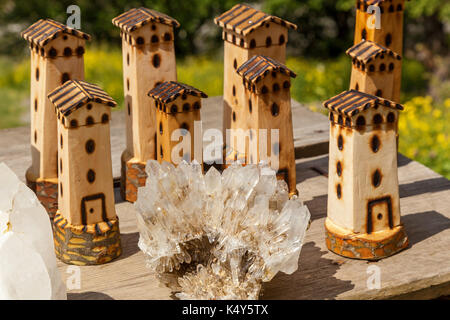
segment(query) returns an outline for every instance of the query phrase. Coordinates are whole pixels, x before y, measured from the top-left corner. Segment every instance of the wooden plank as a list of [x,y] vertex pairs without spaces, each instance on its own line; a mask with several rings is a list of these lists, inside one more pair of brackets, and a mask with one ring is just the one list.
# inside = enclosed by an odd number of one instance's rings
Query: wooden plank
[[[310,209],[312,216],[312,223],[307,235],[300,259],[298,271],[292,275],[278,274],[271,282],[263,285],[263,299],[366,299],[405,298],[428,299],[450,294],[450,194],[450,182],[438,174],[418,163],[401,156],[399,158],[399,173],[402,219],[411,243],[408,249],[396,255],[377,262],[360,261],[343,258],[328,251],[325,244],[324,226],[327,204],[327,189],[328,155],[297,161],[297,175],[300,197]],[[103,266],[81,268],[81,290],[69,290],[69,299],[172,299],[170,291],[166,288],[161,286],[145,267],[144,257],[137,247],[138,237],[134,207],[129,203],[118,203],[116,207],[120,220],[124,253],[119,260]],[[367,270],[372,264],[380,268],[381,288],[369,290],[367,286],[368,277]],[[64,279],[70,276],[67,265],[58,263]]]
[[[301,198],[310,209],[313,219],[300,257],[299,270],[292,275],[280,274],[263,287],[263,299],[331,299],[432,298],[450,294],[450,188],[450,182],[426,167],[405,157],[399,156],[399,173],[402,219],[411,242],[410,248],[398,254],[378,262],[369,262],[346,259],[329,252],[325,247],[324,222],[326,216],[328,157],[323,155],[315,158],[297,160],[297,180]],[[139,236],[137,230],[133,204],[120,201],[120,196],[116,188],[116,209],[119,217],[124,253],[118,260],[106,265],[81,267],[81,289],[69,289],[69,299],[172,299],[170,290],[161,286],[145,266],[145,260],[137,245]],[[293,101],[293,115],[296,152],[306,157],[304,150],[309,152],[315,148],[318,153],[328,153],[328,121],[324,115],[313,113]],[[0,158],[23,179],[26,168],[30,165],[29,128],[1,130],[0,149]],[[113,171],[116,177],[120,171],[120,155],[125,146],[124,135],[124,116],[122,112],[114,112],[111,126],[112,138]],[[222,128],[221,97],[206,99],[202,112],[205,128]],[[367,289],[367,266],[377,265],[381,272],[381,289]],[[58,262],[64,280],[70,279],[73,268]]]
[[[306,109],[297,102],[292,99],[292,105],[294,136],[294,142],[296,158],[303,158],[328,153],[328,147],[329,131],[328,122],[324,116]],[[29,127],[22,127],[10,129],[0,130],[1,135],[0,142],[0,162],[4,162],[18,175],[21,180],[25,181],[25,172],[31,164],[30,137],[30,131]],[[125,111],[116,111],[112,113],[111,128],[111,145],[113,168],[113,175],[115,179],[120,178],[120,158],[126,144],[125,119]],[[203,105],[201,112],[204,130],[212,128],[222,129],[222,96],[203,99]]]
[[[386,259],[376,262],[368,262],[343,258],[326,250],[324,231],[327,203],[327,189],[328,155],[302,161],[296,166],[301,177],[299,184],[301,198],[310,209],[313,221],[301,254],[299,269],[293,276],[279,274],[271,283],[265,285],[265,299],[333,299],[377,299],[410,297],[419,298],[433,298],[450,293],[450,252],[448,248],[450,244],[450,182],[438,174],[418,163],[399,155],[399,175],[402,219],[411,244],[407,250]],[[372,290],[367,289],[367,268],[372,265],[380,267],[381,288]],[[433,286],[439,287],[440,290],[429,290]]]

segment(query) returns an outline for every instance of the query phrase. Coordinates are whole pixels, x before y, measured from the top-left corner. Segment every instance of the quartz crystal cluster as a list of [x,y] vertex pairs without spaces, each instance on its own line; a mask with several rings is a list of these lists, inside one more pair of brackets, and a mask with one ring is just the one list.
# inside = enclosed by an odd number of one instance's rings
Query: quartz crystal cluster
[[54,251],[52,229],[48,214],[35,195],[5,164],[0,163],[0,286],[0,300],[9,299],[19,300],[26,299],[66,299],[66,289],[56,264],[56,259]]
[[233,164],[221,173],[212,167],[203,175],[201,166],[197,163],[188,164],[183,161],[178,167],[166,162],[160,164],[155,161],[148,161],[146,171],[148,176],[146,186],[138,189],[138,200],[135,204],[140,235],[139,247],[145,253],[148,267],[182,299],[255,299],[259,297],[262,282],[270,281],[279,271],[290,274],[297,270],[300,252],[311,214],[298,198],[289,199],[286,183],[277,179],[274,171],[265,165],[245,165]]

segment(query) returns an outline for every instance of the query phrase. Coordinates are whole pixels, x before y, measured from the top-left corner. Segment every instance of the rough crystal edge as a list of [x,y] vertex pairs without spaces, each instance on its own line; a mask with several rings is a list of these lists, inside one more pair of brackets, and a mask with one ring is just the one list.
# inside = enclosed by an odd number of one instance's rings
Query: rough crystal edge
[[[185,163],[181,163],[177,168],[166,163],[160,164],[155,161],[147,161],[146,171],[148,176],[147,186],[139,190],[153,195],[153,201],[158,201],[159,197],[156,189],[161,185],[170,186],[170,181],[167,185],[163,181],[168,178],[174,183],[179,186],[180,180],[183,186],[187,177],[191,184],[191,179],[199,178],[203,181],[198,181],[194,182],[196,187],[188,192],[203,192],[214,199],[217,195],[216,192],[210,192],[204,188],[208,185],[208,181],[214,185],[214,178],[219,174],[222,186],[234,180],[237,175],[244,174],[244,171],[252,170],[252,166],[259,168],[259,178],[255,185],[245,184],[241,185],[256,191],[255,186],[261,181],[261,177],[267,175],[274,176],[275,181],[278,181],[272,191],[271,195],[279,195],[285,193],[285,205],[290,201],[295,212],[287,216],[295,216],[296,213],[304,217],[303,221],[299,222],[305,228],[299,235],[303,242],[304,238],[310,219],[310,213],[306,206],[299,200],[297,196],[294,196],[289,200],[287,184],[284,180],[277,180],[275,171],[270,170],[262,165],[255,165],[243,166],[236,163],[231,165],[221,174],[212,166],[205,175],[198,170],[198,166]],[[233,289],[233,283],[236,281],[234,272],[223,270],[225,274],[222,273],[223,279],[215,279],[213,275],[218,273],[210,271],[210,264],[203,268],[207,271],[203,278],[194,271],[179,277],[179,281],[192,284],[191,288],[181,292],[178,296],[179,298],[211,296],[212,292],[222,289],[213,288],[204,292],[200,289],[207,286],[205,280],[213,287],[222,281],[228,283],[227,288],[221,291],[232,290],[222,295],[214,296],[214,298],[223,298],[223,295],[230,296],[234,294],[239,295],[240,290],[236,290],[242,285],[253,286],[258,292],[254,298],[259,297],[260,284],[264,281],[269,281],[274,275],[280,271],[289,274],[296,271],[298,267],[298,261],[296,264],[295,269],[291,266],[282,266],[272,259],[272,263],[275,262],[273,270],[267,269],[264,271],[266,275],[262,274],[258,276],[258,272],[251,277],[257,276],[253,279],[242,280],[245,282],[239,284],[239,286]],[[160,276],[168,275],[167,271],[165,267],[173,267],[176,263],[184,255],[179,255],[169,256],[165,255],[161,256],[152,256],[150,248],[151,243],[147,243],[142,237],[148,237],[149,229],[144,225],[146,224],[143,219],[143,215],[151,214],[150,216],[158,215],[152,208],[154,205],[150,198],[146,200],[146,204],[141,202],[147,198],[143,193],[135,205],[138,212],[138,225],[142,224],[140,234],[139,247],[145,253],[146,257],[147,266],[153,269],[157,272],[163,272]],[[291,256],[289,263],[292,264],[292,259],[296,256],[298,260],[302,245],[294,249],[294,251],[290,250],[285,253]],[[169,178],[169,175],[174,174],[174,170],[179,170],[184,175],[181,180]],[[226,250],[234,250],[239,248],[233,249],[234,245],[230,245]],[[186,243],[185,239],[177,244],[180,246]],[[284,210],[279,209],[279,215]],[[199,295],[195,291],[204,293]],[[263,192],[261,195],[270,195]],[[241,173],[235,170],[243,170]],[[251,296],[247,293],[246,298]],[[270,277],[266,274],[270,272]],[[222,191],[227,189],[220,188]],[[222,284],[221,287],[223,288],[225,284]],[[252,175],[254,172],[248,172]],[[230,184],[227,188],[231,188]],[[163,188],[161,192],[165,192]],[[282,202],[283,196],[280,199]],[[287,221],[286,218],[282,221]],[[197,268],[201,263],[197,265],[196,261]]]

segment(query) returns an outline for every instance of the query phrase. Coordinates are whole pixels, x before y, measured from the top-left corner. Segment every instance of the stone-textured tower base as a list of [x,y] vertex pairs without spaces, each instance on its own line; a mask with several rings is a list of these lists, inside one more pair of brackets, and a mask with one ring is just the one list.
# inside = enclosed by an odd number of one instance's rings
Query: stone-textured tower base
[[54,219],[54,229],[53,227],[55,250],[56,256],[62,261],[67,264],[80,265],[80,266],[89,265],[95,265],[107,263],[120,256],[121,249],[119,223],[118,219],[110,220],[105,222],[101,222],[96,224],[75,226],[70,224],[58,211]]
[[26,173],[26,178],[27,186],[35,192],[39,200],[46,210],[52,221],[58,209],[58,179],[47,179],[49,180],[41,179],[36,179],[31,173],[29,168]]
[[326,236],[326,245],[329,250],[339,255],[349,258],[368,260],[378,260],[395,254],[408,247],[409,243],[407,236],[402,225],[397,226],[392,229],[385,230],[369,234],[358,234],[342,228],[333,223],[328,217],[325,222]]
[[378,260],[395,254],[408,246],[408,240],[401,219],[396,142],[397,124],[403,106],[389,100],[358,91],[352,90],[341,93],[323,103],[329,111],[330,127],[330,140],[328,190],[326,233],[326,242],[329,250],[345,257],[370,260]]
[[119,222],[115,209],[115,204],[111,156],[110,131],[111,108],[116,106],[116,102],[98,86],[81,80],[70,80],[50,93],[47,98],[54,104],[58,122],[58,178],[59,182],[58,209],[53,222],[55,248],[56,256],[65,263],[79,265],[94,265],[106,263],[118,257],[121,253]]
[[131,202],[135,202],[137,199],[138,188],[145,186],[147,175],[145,171],[146,163],[138,161],[131,156],[127,150],[122,153],[121,160],[121,195],[122,199]]

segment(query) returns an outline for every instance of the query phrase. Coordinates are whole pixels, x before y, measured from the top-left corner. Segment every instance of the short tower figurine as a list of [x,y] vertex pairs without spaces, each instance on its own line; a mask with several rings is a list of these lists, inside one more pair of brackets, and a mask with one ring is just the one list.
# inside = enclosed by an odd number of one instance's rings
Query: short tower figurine
[[180,129],[188,131],[186,132],[180,131],[180,137],[189,132],[191,140],[190,150],[182,155],[183,159],[188,162],[195,160],[201,164],[203,160],[195,158],[194,141],[194,122],[201,120],[200,110],[201,108],[201,98],[208,98],[205,93],[195,88],[178,82],[170,81],[161,84],[149,91],[148,96],[155,100],[156,117],[158,130],[157,135],[157,160],[160,162],[165,161],[170,162],[174,162],[172,155],[173,148],[181,142],[171,140],[175,130]]
[[234,128],[247,130],[245,114],[248,107],[248,102],[245,98],[244,88],[242,85],[242,79],[236,72],[237,68],[246,62],[252,57],[256,55],[263,55],[272,58],[281,63],[285,63],[286,57],[286,45],[288,41],[288,29],[296,30],[297,26],[280,18],[260,11],[243,4],[237,4],[232,8],[213,20],[216,24],[223,28],[222,37],[224,41],[224,91],[223,132],[225,136],[226,129]]
[[22,32],[22,37],[28,41],[31,54],[31,86],[30,103],[31,125],[31,147],[32,163],[26,174],[27,185],[36,192],[38,198],[52,219],[57,210],[58,188],[57,147],[57,121],[53,106],[47,98],[47,94],[58,86],[71,79],[84,79],[84,63],[85,41],[90,39],[89,35],[49,19],[41,19]]
[[[239,150],[239,146],[232,147],[240,153],[246,155],[245,163],[259,163],[266,156],[272,159],[274,155],[278,158],[277,163],[278,168],[277,177],[285,180],[288,185],[290,195],[298,194],[296,187],[296,174],[292,119],[290,90],[291,84],[291,77],[295,78],[296,74],[284,65],[268,57],[258,55],[254,56],[238,68],[237,72],[242,78],[245,90],[245,98],[249,107],[242,111],[242,115],[247,121],[247,126],[250,130],[249,149],[253,142],[257,147],[257,154],[249,150]],[[227,160],[240,160],[238,154],[232,153],[229,156],[237,158]],[[265,129],[267,136],[261,137],[260,129]],[[278,129],[277,137],[272,136],[272,129]],[[228,144],[233,146],[233,141]],[[265,146],[267,150],[261,149]]]
[[136,201],[138,187],[145,185],[146,176],[145,167],[147,160],[156,159],[156,115],[154,105],[154,101],[147,96],[148,90],[165,81],[176,81],[177,77],[174,43],[174,28],[179,27],[179,23],[174,19],[162,13],[146,8],[134,8],[113,19],[113,24],[121,29],[123,62],[124,99],[126,114],[127,146],[122,155],[121,190],[122,196],[125,200],[132,202]]
[[401,56],[393,51],[382,46],[374,42],[367,40],[363,40],[358,44],[347,50],[347,54],[352,58],[352,68],[350,88],[356,90],[374,95],[389,100],[396,101],[400,101],[401,73]]
[[376,260],[392,255],[407,247],[408,241],[404,228],[400,221],[400,209],[396,141],[397,125],[400,110],[403,110],[403,106],[381,98],[353,90],[341,93],[323,104],[329,110],[330,132],[328,207],[328,213],[325,225],[326,229],[326,243],[329,250],[346,257],[359,259]]
[[59,207],[54,219],[54,234],[56,255],[62,261],[69,264],[84,265],[102,264],[112,260],[121,254],[119,223],[115,209],[111,156],[110,129],[111,107],[116,106],[116,102],[98,86],[79,80],[70,80],[50,93],[48,97],[55,107],[58,120],[58,154],[59,176]]

